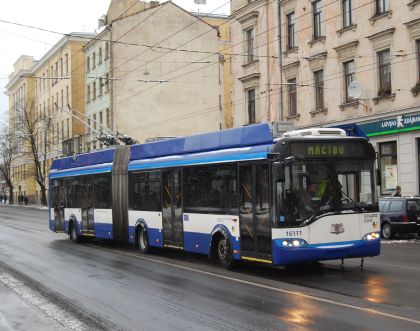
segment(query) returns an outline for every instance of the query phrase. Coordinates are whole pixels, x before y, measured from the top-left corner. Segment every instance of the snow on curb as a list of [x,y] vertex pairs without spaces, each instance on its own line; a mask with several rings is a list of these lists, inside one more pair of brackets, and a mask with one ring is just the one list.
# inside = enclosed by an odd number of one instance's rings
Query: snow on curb
[[43,312],[47,316],[53,319],[61,325],[67,330],[84,330],[86,329],[83,323],[78,320],[74,318],[66,312],[54,304],[48,301],[48,300],[31,289],[18,280],[6,274],[2,273],[0,275],[0,283],[2,284],[19,296],[22,299],[29,304],[35,306]]

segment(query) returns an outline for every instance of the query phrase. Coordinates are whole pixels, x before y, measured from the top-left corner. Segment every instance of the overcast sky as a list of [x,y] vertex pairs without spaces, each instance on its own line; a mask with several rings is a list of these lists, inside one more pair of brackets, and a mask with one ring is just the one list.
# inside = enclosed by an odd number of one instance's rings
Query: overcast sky
[[[54,31],[61,33],[78,32],[82,31],[91,32],[97,28],[97,19],[108,10],[110,0],[21,0],[7,1],[3,0],[0,4],[0,20],[13,22],[32,26]],[[8,108],[8,97],[3,93],[8,82],[8,76],[13,70],[13,65],[20,55],[32,55],[36,60],[41,58],[53,45],[61,39],[62,35],[19,26],[7,23],[0,22],[0,43],[2,51],[0,57],[0,124],[5,121],[5,113]],[[173,2],[190,11],[197,11],[209,13],[229,14],[229,0],[208,0],[206,5],[196,5],[193,0],[173,0]]]

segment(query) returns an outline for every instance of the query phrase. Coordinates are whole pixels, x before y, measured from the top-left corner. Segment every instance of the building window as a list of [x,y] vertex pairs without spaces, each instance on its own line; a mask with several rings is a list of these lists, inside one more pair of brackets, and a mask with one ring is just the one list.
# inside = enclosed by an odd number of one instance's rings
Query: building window
[[66,88],[66,101],[67,105],[70,105],[69,96],[69,89],[67,85]]
[[390,11],[390,1],[388,0],[376,0],[377,14],[378,15],[384,14],[385,13],[389,11]]
[[107,41],[105,44],[105,51],[104,58],[105,60],[109,58],[109,44]]
[[69,119],[66,119],[67,129],[67,134],[66,136],[68,140],[70,137],[70,128]]
[[86,64],[86,72],[89,72],[90,70],[90,57],[87,57]]
[[378,53],[378,61],[379,81],[379,85],[378,96],[383,96],[390,95],[392,90],[391,81],[391,70],[390,49],[379,52]]
[[92,99],[95,100],[96,98],[96,82],[93,82],[92,87]]
[[323,70],[319,70],[315,72],[314,73],[315,96],[315,99],[316,109],[323,109],[324,107],[324,87],[323,74]]
[[99,121],[100,128],[102,131],[103,123],[103,112],[101,112],[103,111],[99,112],[99,117],[98,121]]
[[102,62],[102,49],[100,46],[98,56],[98,64],[101,64]]
[[248,101],[248,123],[255,123],[255,89],[251,89],[247,91]]
[[106,92],[109,92],[110,88],[109,73],[107,73],[106,76]]
[[96,132],[97,127],[96,114],[94,114],[93,117],[93,127]]
[[381,194],[391,194],[395,189],[398,184],[398,176],[397,153],[397,145],[396,141],[379,143],[379,158],[381,174],[382,178],[381,185]]
[[314,35],[314,39],[317,39],[323,36],[322,25],[323,16],[322,13],[322,0],[318,0],[313,2],[313,18],[314,28],[313,26],[314,32],[313,30]]
[[60,58],[60,79],[62,79],[63,75],[63,60],[64,59]]
[[352,0],[343,0],[342,3],[343,24],[343,28],[349,27],[353,24],[352,19]]
[[65,57],[65,73],[68,74],[68,55],[66,52]]
[[297,91],[296,78],[291,79],[287,80],[288,87],[289,105],[289,116],[296,116],[297,114]]
[[96,54],[97,53],[93,52],[92,57],[92,69],[95,69],[96,67]]
[[288,41],[287,47],[288,49],[292,49],[296,47],[296,43],[295,36],[296,36],[295,25],[296,17],[294,12],[287,15],[288,33],[288,37],[287,41]]
[[251,27],[251,29],[247,30],[246,31],[247,52],[247,59],[248,63],[250,63],[254,61],[254,31]]
[[103,78],[99,78],[99,85],[98,83],[99,90],[98,94],[100,97],[103,93]]
[[110,126],[110,117],[109,108],[107,108],[106,111],[106,127],[109,128]]
[[344,69],[345,89],[345,101],[348,102],[352,101],[352,98],[349,97],[348,92],[349,85],[355,80],[355,64],[353,59],[352,61],[351,61],[344,63]]
[[90,91],[90,87],[88,84],[87,89],[87,102],[90,102],[90,96],[91,98]]

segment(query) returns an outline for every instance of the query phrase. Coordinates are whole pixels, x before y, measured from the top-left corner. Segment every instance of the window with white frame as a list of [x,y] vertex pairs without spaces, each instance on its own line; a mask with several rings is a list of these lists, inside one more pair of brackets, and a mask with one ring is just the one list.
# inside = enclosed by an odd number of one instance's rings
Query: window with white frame
[[322,25],[323,21],[322,0],[317,0],[312,3],[313,11],[313,39],[317,39],[323,36],[323,29]]
[[353,1],[351,0],[342,0],[342,6],[343,24],[343,28],[349,27],[353,25],[352,9],[353,5]]
[[288,29],[287,38],[287,49],[291,49],[296,48],[296,33],[295,28],[296,16],[294,12],[293,12],[287,15],[287,25]]
[[324,74],[323,69],[314,72],[314,80],[315,100],[315,104],[316,110],[319,110],[324,108],[324,82],[323,78]]
[[247,91],[248,107],[248,123],[250,124],[255,123],[256,116],[255,115],[255,89],[250,89]]
[[389,11],[390,11],[390,0],[376,0],[376,7],[377,15],[380,15],[385,13]]
[[255,29],[251,28],[245,31],[246,35],[247,54],[247,62],[250,63],[254,61],[254,30]]
[[350,60],[352,61],[345,62],[343,65],[344,69],[344,78],[345,92],[344,90],[345,96],[345,101],[347,102],[351,102],[353,98],[349,97],[348,90],[349,86],[355,79],[355,64],[354,60]]

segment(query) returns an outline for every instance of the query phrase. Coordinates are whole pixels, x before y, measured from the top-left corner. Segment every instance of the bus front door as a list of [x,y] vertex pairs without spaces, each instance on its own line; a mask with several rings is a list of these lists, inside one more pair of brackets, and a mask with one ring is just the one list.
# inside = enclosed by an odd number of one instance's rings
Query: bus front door
[[52,203],[54,210],[54,216],[56,228],[55,230],[58,232],[64,231],[64,219],[65,197],[65,193],[64,189],[63,182],[59,180],[55,180],[54,185],[52,189]]
[[269,171],[268,164],[254,164],[252,165],[244,165],[239,167],[240,203],[239,207],[240,223],[241,254],[244,259],[247,257],[256,258],[261,257],[262,260],[267,260],[271,254],[271,231],[270,218],[269,195]]
[[183,248],[183,230],[182,207],[182,191],[181,170],[175,169],[174,170],[164,171],[162,173],[162,208],[163,232],[164,246],[170,247]]

